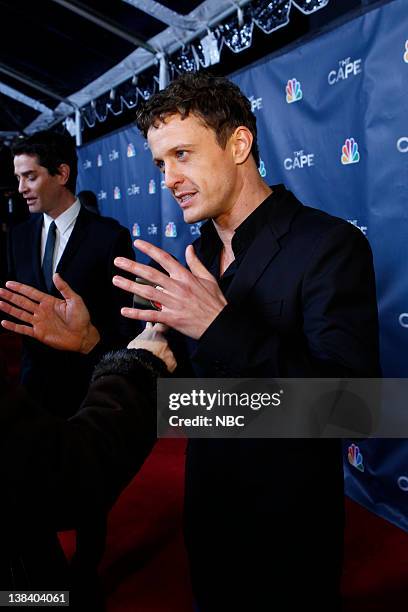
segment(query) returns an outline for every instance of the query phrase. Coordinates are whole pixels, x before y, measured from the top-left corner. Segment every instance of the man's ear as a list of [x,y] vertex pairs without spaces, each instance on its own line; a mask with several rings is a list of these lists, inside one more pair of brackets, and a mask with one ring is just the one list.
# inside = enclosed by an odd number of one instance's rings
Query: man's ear
[[60,184],[65,186],[69,179],[70,173],[70,166],[67,164],[63,163],[58,166],[58,175],[60,178]]
[[252,145],[253,141],[253,136],[250,130],[245,126],[239,126],[234,132],[231,137],[232,150],[235,163],[240,164],[244,163],[248,158],[251,152]]

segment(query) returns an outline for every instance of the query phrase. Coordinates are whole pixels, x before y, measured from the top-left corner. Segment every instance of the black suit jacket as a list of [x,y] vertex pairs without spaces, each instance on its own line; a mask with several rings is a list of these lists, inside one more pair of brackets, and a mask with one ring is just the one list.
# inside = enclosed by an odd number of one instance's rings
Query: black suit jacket
[[[131,305],[131,296],[113,286],[114,258],[118,255],[134,259],[129,231],[112,219],[98,216],[81,208],[71,235],[56,270],[75,292],[81,296],[90,312],[91,320],[101,334],[101,344],[88,356],[51,349],[32,339],[24,339],[21,381],[35,398],[52,413],[65,417],[75,413],[85,395],[93,366],[101,354],[106,350],[124,346],[137,332],[137,325],[119,315],[121,306]],[[42,215],[33,215],[28,221],[12,229],[9,238],[9,280],[16,280],[47,292],[42,275],[40,249],[41,241]],[[54,286],[53,295],[61,297]]]
[[[194,590],[202,612],[226,609],[271,609],[274,601],[281,611],[311,603],[318,609],[337,610],[342,548],[343,498],[342,454],[340,440],[291,439],[223,440],[194,439],[189,441],[186,476],[186,540],[191,561]],[[377,306],[371,250],[364,235],[349,223],[302,204],[281,185],[274,188],[264,225],[247,250],[226,293],[228,304],[205,332],[192,352],[191,359],[198,375],[206,377],[371,377],[379,375]],[[206,242],[205,229],[194,247],[202,262],[208,267],[214,255]]]

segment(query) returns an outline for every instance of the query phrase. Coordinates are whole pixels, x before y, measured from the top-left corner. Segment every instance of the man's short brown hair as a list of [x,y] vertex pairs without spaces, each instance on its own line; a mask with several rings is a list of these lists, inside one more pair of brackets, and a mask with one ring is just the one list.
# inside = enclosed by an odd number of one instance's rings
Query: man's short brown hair
[[198,72],[198,73],[185,73],[172,82],[163,90],[150,97],[137,111],[136,124],[146,138],[148,130],[158,122],[162,122],[170,115],[179,114],[183,120],[190,114],[194,115],[201,119],[203,123],[214,131],[219,145],[224,149],[229,138],[236,128],[242,125],[248,128],[254,137],[251,152],[258,167],[259,165],[259,153],[257,141],[257,135],[256,118],[252,111],[250,102],[237,85],[223,77],[217,77]]

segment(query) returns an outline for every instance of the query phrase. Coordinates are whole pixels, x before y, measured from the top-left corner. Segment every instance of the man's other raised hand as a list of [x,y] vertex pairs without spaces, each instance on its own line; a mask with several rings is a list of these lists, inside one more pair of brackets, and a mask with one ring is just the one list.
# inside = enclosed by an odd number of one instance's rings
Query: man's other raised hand
[[89,353],[100,340],[99,332],[91,323],[89,313],[81,297],[73,291],[69,285],[56,273],[53,277],[54,284],[64,298],[60,299],[27,285],[12,281],[6,283],[6,289],[0,288],[0,298],[7,301],[0,301],[0,310],[22,322],[22,324],[4,320],[0,324],[6,329],[35,339],[55,349],[79,352],[85,354]]

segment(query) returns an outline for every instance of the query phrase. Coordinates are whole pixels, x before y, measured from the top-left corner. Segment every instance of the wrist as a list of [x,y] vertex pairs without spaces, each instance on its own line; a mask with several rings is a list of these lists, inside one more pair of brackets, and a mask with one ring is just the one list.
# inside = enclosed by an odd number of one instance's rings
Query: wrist
[[80,354],[87,354],[99,343],[100,339],[100,335],[97,329],[90,323],[87,327],[87,329],[82,340],[79,350]]
[[200,340],[201,338],[213,324],[214,322],[219,316],[224,309],[227,304],[226,300],[225,303],[218,308],[212,312],[211,317],[210,317],[205,321],[203,321],[203,324],[201,329],[195,339]]

